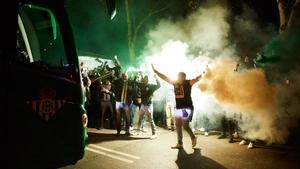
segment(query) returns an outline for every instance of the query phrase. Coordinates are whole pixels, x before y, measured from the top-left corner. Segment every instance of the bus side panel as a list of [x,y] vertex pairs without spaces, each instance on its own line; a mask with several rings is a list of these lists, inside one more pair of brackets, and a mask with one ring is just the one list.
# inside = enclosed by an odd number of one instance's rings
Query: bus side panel
[[12,82],[9,91],[10,94],[8,100],[10,104],[10,113],[13,113],[10,120],[12,125],[19,130],[12,134],[16,144],[15,148],[18,164],[20,168],[54,168],[65,165],[74,163],[78,160],[82,158],[84,151],[84,145],[83,143],[85,131],[82,122],[82,115],[84,112],[80,103],[75,102],[80,99],[73,99],[80,95],[76,84],[65,79],[50,75],[47,71],[43,72],[42,71],[29,68],[23,65],[17,65],[12,68]]

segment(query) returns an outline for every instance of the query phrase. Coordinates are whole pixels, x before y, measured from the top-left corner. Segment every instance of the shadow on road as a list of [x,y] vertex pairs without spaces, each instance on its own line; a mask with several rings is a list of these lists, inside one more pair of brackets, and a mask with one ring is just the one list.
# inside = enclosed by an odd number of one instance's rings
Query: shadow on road
[[211,159],[201,155],[201,149],[197,148],[195,148],[193,153],[191,154],[187,154],[185,150],[183,149],[178,150],[177,160],[175,161],[176,165],[177,163],[178,169],[192,169],[190,168],[197,169],[226,169],[226,168],[215,161]]
[[128,141],[132,140],[136,140],[149,139],[149,137],[136,137],[121,135],[118,137],[116,137],[116,134],[100,133],[90,133],[89,131],[88,136],[88,144],[104,142],[113,141],[117,141],[124,140]]

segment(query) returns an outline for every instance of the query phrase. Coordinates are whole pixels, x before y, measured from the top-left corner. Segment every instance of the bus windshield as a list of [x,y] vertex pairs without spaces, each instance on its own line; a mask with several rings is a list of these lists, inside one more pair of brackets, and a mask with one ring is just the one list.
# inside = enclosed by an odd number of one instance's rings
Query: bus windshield
[[19,32],[20,36],[22,37],[17,44],[21,42],[26,43],[19,45],[24,47],[27,54],[27,62],[33,63],[36,62],[45,64],[48,68],[63,68],[69,65],[66,55],[63,41],[61,35],[58,23],[55,18],[55,14],[50,10],[46,8],[32,5],[23,4],[19,8],[19,14],[18,18]]

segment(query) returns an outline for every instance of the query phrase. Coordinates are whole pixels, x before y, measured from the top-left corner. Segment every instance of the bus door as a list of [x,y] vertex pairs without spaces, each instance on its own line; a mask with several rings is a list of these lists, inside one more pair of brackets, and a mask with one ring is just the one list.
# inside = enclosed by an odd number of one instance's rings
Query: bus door
[[63,27],[63,19],[50,6],[46,6],[30,4],[19,4],[16,55],[10,59],[10,75],[9,98],[9,108],[13,113],[10,124],[19,129],[16,133],[16,144],[15,149],[17,153],[15,157],[19,168],[56,168],[64,165],[73,164],[83,157],[86,135],[85,125],[86,125],[85,111],[83,107],[82,83],[81,82],[77,55],[70,56],[75,53],[75,48],[68,47],[70,43],[75,43],[65,38],[64,32],[68,32],[67,27]]

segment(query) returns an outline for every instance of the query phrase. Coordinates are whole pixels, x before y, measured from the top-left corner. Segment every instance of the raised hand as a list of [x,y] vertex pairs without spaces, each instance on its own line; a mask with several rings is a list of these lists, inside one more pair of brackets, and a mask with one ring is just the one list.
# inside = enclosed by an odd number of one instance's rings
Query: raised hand
[[156,70],[153,64],[151,62],[151,66],[154,72],[156,71]]

